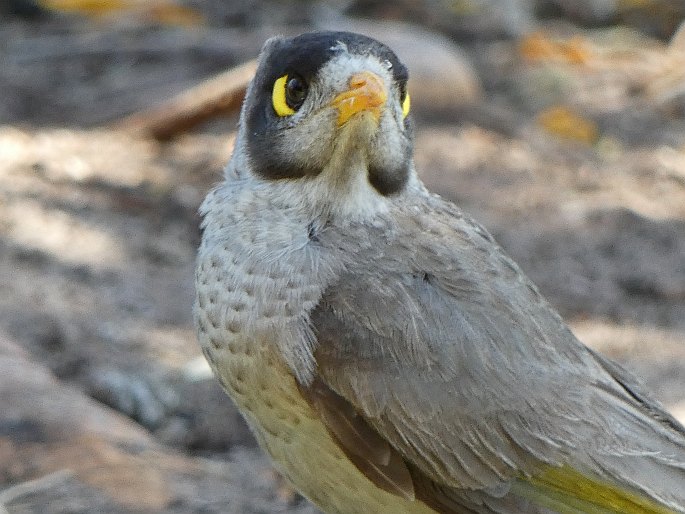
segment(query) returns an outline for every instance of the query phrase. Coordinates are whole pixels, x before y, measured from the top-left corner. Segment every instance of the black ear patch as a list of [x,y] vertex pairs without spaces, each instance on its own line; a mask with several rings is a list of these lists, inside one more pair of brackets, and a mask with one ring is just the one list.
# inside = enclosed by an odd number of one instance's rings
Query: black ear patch
[[388,196],[398,193],[403,190],[408,181],[413,160],[413,126],[409,120],[405,118],[405,132],[408,142],[404,147],[403,155],[395,161],[397,165],[393,166],[384,165],[380,163],[371,162],[368,171],[368,181],[377,192],[384,196]]
[[399,192],[404,188],[409,176],[409,168],[407,164],[404,164],[397,169],[389,170],[385,168],[376,168],[370,167],[368,177],[369,182],[377,192],[384,196],[388,196]]

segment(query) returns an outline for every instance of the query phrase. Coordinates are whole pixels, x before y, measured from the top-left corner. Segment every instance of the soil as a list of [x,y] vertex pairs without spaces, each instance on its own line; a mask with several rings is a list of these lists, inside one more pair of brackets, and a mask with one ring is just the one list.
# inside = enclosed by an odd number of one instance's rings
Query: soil
[[[197,209],[204,195],[221,177],[221,170],[231,153],[236,117],[221,118],[166,143],[155,142],[111,127],[125,115],[153,104],[215,73],[254,57],[267,36],[309,29],[337,23],[326,4],[303,14],[298,2],[284,2],[269,16],[258,3],[227,6],[200,1],[189,4],[210,21],[188,27],[171,26],[136,10],[107,19],[27,9],[34,4],[13,1],[15,9],[0,20],[0,217],[0,502],[0,513],[155,512],[198,513],[318,512],[274,472],[238,414],[204,364],[192,327],[193,263],[199,237]],[[454,201],[482,222],[557,308],[583,341],[633,370],[676,417],[685,422],[685,88],[685,46],[676,36],[612,23],[582,25],[555,10],[556,18],[541,19],[532,11],[525,25],[507,24],[458,37],[426,14],[423,28],[460,42],[446,59],[459,59],[463,70],[443,90],[472,73],[461,102],[448,94],[436,104],[416,101],[416,164],[428,187]],[[410,92],[414,98],[436,86],[423,76]],[[419,28],[392,25],[409,42]],[[374,15],[401,18],[401,1],[393,12]]]

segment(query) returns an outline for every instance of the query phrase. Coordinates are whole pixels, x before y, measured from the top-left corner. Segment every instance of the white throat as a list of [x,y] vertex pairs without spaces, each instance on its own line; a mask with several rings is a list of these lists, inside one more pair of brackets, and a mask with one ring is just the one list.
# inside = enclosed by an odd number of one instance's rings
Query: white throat
[[391,201],[375,189],[369,182],[368,142],[372,139],[376,124],[370,119],[359,119],[352,122],[355,126],[344,127],[337,139],[336,147],[327,166],[317,176],[292,182],[302,200],[304,208],[309,208],[327,218],[335,219],[341,222],[372,222],[389,211]]

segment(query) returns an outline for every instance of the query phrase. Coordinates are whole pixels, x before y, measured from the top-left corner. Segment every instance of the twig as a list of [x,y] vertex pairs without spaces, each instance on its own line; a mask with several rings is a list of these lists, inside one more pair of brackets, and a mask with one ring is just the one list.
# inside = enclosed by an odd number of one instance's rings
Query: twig
[[160,140],[167,140],[215,116],[238,111],[243,100],[246,88],[256,69],[256,61],[253,60],[213,77],[183,92],[166,102],[156,107],[135,113],[116,123],[115,128],[123,129],[142,136],[150,136]]
[[0,507],[7,505],[16,499],[42,490],[47,490],[54,486],[71,478],[75,475],[73,471],[69,469],[62,469],[48,474],[36,479],[25,481],[10,487],[0,492]]

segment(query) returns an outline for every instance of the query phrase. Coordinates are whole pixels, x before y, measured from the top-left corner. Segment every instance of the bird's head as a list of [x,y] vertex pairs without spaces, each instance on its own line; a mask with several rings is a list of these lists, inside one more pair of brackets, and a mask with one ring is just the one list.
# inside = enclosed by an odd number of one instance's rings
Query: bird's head
[[409,96],[406,88],[408,76],[407,69],[387,46],[366,36],[344,32],[314,32],[291,38],[272,38],[264,44],[256,74],[248,90],[242,113],[238,145],[244,160],[241,164],[262,181],[325,181],[331,195],[362,181],[375,194],[386,197],[404,190],[413,170],[412,157],[413,140],[409,111]]

